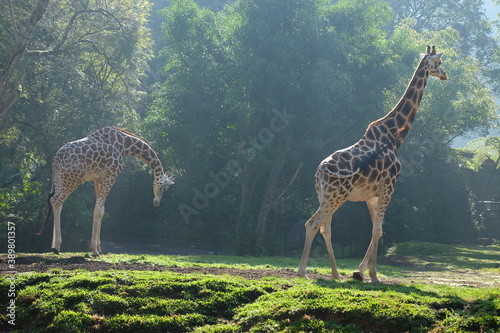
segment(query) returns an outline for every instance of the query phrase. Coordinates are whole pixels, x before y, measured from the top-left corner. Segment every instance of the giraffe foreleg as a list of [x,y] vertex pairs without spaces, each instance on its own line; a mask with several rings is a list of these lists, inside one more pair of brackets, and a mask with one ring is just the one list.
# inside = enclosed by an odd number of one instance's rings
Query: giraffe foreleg
[[370,264],[369,274],[372,282],[376,283],[380,281],[377,276],[376,267],[376,263],[378,248],[378,243],[380,238],[382,234],[382,223],[373,226],[372,231],[372,238],[370,244],[364,257],[356,272],[353,273],[353,278],[363,282],[363,276],[369,264]]
[[383,232],[382,227],[382,221],[378,224],[373,226],[372,236],[373,238],[373,244],[371,252],[371,257],[369,261],[370,265],[369,271],[369,275],[372,283],[378,283],[382,282],[378,279],[376,267],[378,250],[378,244]]
[[92,252],[92,256],[98,256],[101,254],[100,249],[100,231],[102,218],[105,212],[104,203],[100,201],[97,201],[94,209],[92,235],[90,247]]
[[381,199],[378,197],[374,197],[366,201],[372,220],[372,236],[370,244],[364,257],[356,272],[353,273],[353,278],[362,281],[364,273],[370,264],[369,274],[372,283],[376,283],[380,282],[377,276],[376,265],[378,249],[378,242],[382,235],[383,229],[382,225],[385,212],[389,202],[389,200]]
[[100,235],[102,219],[104,215],[105,211],[105,202],[111,188],[114,182],[115,178],[113,177],[100,182],[95,181],[96,202],[94,210],[93,219],[92,235],[90,247],[92,252],[92,256],[98,256],[103,254],[101,248]]

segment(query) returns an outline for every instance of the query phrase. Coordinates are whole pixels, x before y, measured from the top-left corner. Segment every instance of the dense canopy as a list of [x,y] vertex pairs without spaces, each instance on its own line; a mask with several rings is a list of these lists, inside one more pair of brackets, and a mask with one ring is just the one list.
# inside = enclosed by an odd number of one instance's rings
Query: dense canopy
[[[371,122],[390,111],[404,91],[426,45],[435,45],[444,52],[443,65],[450,78],[446,83],[430,79],[416,120],[399,154],[404,166],[385,219],[385,243],[412,240],[458,242],[482,236],[483,221],[473,210],[473,196],[462,174],[466,172],[450,143],[460,136],[484,137],[492,127],[498,127],[498,105],[500,74],[500,48],[497,31],[484,13],[482,0],[458,0],[422,1],[342,0],[238,0],[234,1],[150,0],[19,0],[0,3],[0,137],[0,223],[16,222],[20,246],[25,251],[48,251],[51,232],[35,237],[50,188],[50,161],[60,145],[86,136],[103,126],[116,125],[142,136],[159,155],[165,167],[176,176],[176,184],[169,190],[159,208],[152,207],[152,176],[141,163],[131,159],[108,197],[101,238],[135,238],[208,244],[218,251],[231,251],[242,254],[280,254],[301,248],[304,222],[315,210],[317,203],[314,187],[314,173],[320,161],[334,151],[356,142]],[[92,185],[81,186],[65,203],[62,218],[66,249],[86,250],[90,233],[94,198]],[[342,208],[333,218],[333,241],[343,247],[365,249],[370,235],[369,215],[363,204],[353,203]]]

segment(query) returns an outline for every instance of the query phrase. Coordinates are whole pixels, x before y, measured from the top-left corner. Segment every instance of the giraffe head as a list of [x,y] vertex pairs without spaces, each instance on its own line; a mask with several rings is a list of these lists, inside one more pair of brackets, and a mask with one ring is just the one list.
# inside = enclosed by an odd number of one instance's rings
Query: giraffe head
[[437,53],[436,52],[435,46],[427,46],[427,54],[425,55],[424,56],[427,62],[427,66],[428,66],[430,70],[429,74],[432,76],[439,78],[441,80],[447,80],[447,75],[445,71],[440,67],[442,63],[441,56],[442,58],[443,52]]
[[169,186],[174,184],[174,180],[173,182],[174,177],[169,178],[166,174],[162,174],[159,178],[154,181],[153,185],[154,197],[153,204],[156,208],[157,207],[159,206],[164,192],[168,189]]

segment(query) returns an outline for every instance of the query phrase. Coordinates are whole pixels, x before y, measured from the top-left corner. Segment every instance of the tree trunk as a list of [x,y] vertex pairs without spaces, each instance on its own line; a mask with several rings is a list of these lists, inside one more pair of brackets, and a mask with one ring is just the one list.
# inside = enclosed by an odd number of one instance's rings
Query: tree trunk
[[295,180],[299,172],[302,167],[303,163],[300,163],[289,182],[281,188],[278,184],[283,172],[284,167],[288,161],[289,157],[289,151],[292,144],[291,138],[287,138],[282,143],[280,149],[280,155],[276,157],[275,161],[270,172],[265,191],[261,203],[257,220],[256,235],[257,233],[257,248],[263,249],[264,242],[267,231],[267,226],[268,216],[272,208],[276,206],[287,192]]
[[267,218],[270,211],[275,204],[275,194],[277,191],[277,183],[283,168],[284,162],[283,156],[280,156],[275,162],[273,166],[269,176],[264,194],[261,203],[257,220],[257,225],[256,229],[257,237],[257,248],[262,249],[266,231]]

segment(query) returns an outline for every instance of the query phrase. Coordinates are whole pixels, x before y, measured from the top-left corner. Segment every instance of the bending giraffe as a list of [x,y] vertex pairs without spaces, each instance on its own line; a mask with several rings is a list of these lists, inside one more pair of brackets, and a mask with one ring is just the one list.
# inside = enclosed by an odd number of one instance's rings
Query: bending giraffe
[[[50,203],[54,213],[54,223],[52,249],[54,253],[59,254],[62,241],[60,225],[61,210],[64,202],[73,191],[80,185],[91,180],[95,183],[96,202],[93,217],[93,222],[91,244],[92,255],[97,256],[102,254],[100,239],[101,222],[105,211],[104,203],[117,177],[124,168],[123,156],[134,156],[144,161],[152,170],[154,177],[153,187],[154,197],[153,203],[155,207],[159,206],[163,193],[170,185],[174,184],[173,177],[169,177],[164,173],[162,165],[157,155],[149,145],[140,138],[115,126],[105,127],[82,139],[67,143],[59,149],[53,158],[52,165],[52,191],[50,195]],[[46,223],[45,222],[37,234],[41,234]]]
[[319,207],[312,217],[305,223],[306,235],[304,248],[298,272],[299,276],[304,277],[313,239],[319,230],[323,236],[326,243],[332,270],[332,278],[340,280],[331,243],[331,222],[333,213],[347,201],[366,201],[372,220],[372,238],[366,253],[357,271],[353,273],[353,278],[363,281],[363,275],[370,263],[369,274],[372,282],[380,282],[377,276],[376,265],[378,242],[382,234],[382,226],[384,215],[394,190],[396,181],[401,169],[401,164],[396,154],[406,135],[410,129],[422,98],[427,79],[429,75],[436,77],[442,80],[447,80],[447,74],[440,68],[442,53],[436,53],[435,47],[427,46],[427,51],[418,65],[404,94],[393,110],[382,118],[371,123],[362,138],[355,144],[342,150],[338,150],[321,162],[315,175],[315,186],[319,201]]

